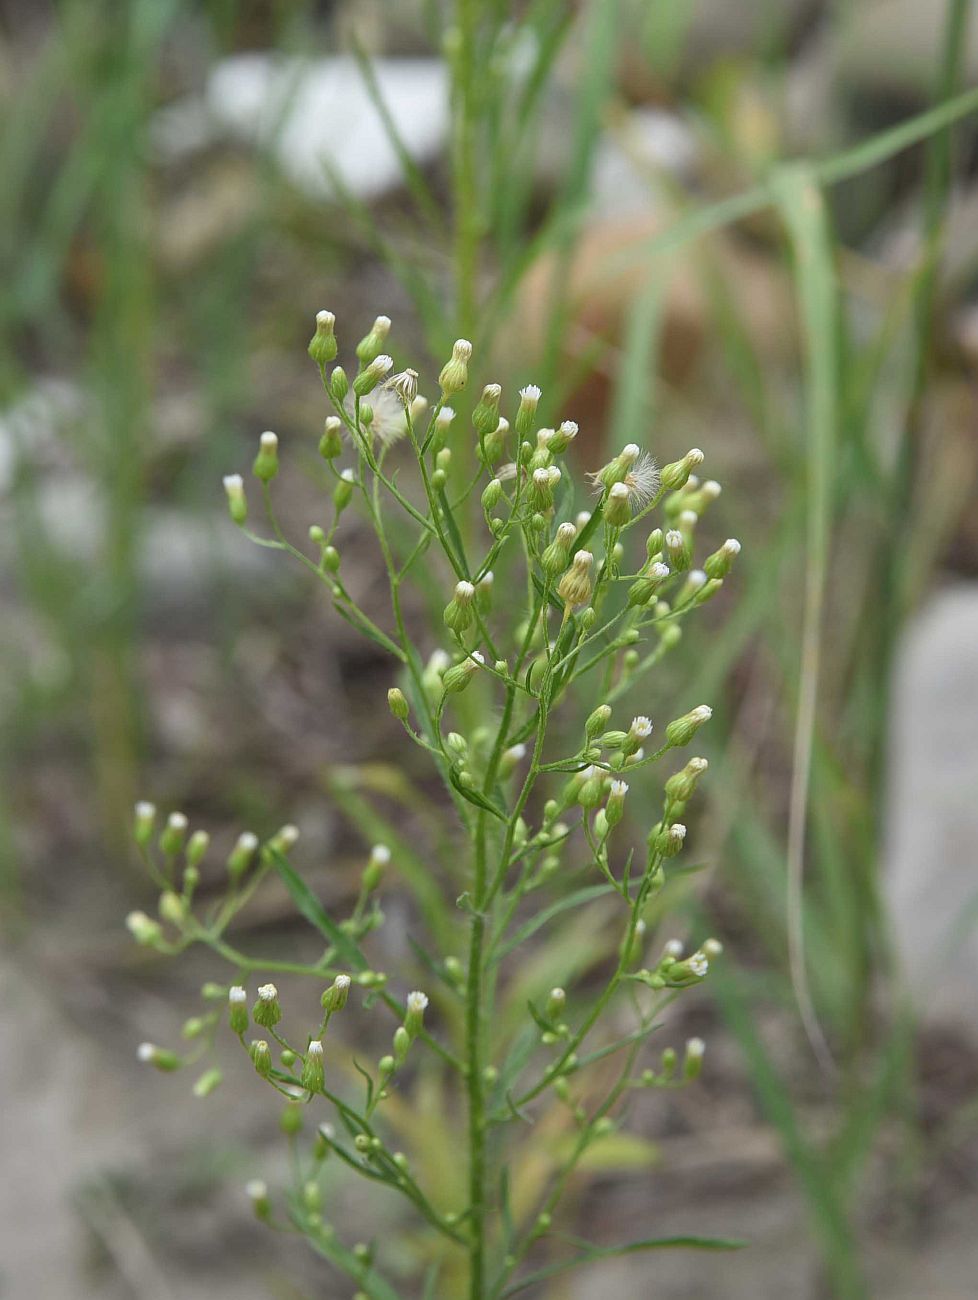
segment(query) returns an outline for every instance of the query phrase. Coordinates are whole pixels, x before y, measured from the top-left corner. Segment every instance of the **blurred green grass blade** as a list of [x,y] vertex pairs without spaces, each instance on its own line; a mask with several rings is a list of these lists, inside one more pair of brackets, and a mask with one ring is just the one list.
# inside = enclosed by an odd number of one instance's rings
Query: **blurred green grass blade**
[[352,969],[362,971],[368,969],[368,963],[357,945],[341,926],[330,918],[320,901],[280,851],[267,844],[265,849],[271,857],[274,867],[283,881],[300,914],[321,934]]
[[756,1013],[743,988],[740,976],[728,966],[713,983],[714,996],[724,1012],[725,1019],[739,1041],[751,1071],[751,1080],[764,1113],[780,1134],[786,1152],[808,1202],[813,1226],[823,1245],[823,1257],[834,1284],[833,1293],[840,1300],[864,1300],[868,1293],[859,1262],[858,1249],[844,1206],[838,1197],[821,1157],[801,1130],[789,1090],[775,1068],[756,1027]]
[[430,188],[424,175],[406,147],[381,90],[373,63],[357,35],[353,33],[351,43],[354,56],[369,98],[377,113],[389,142],[400,164],[405,183],[419,209],[431,226],[435,239],[443,240],[446,236],[446,225],[443,212]]
[[623,347],[618,363],[610,434],[605,443],[606,454],[613,455],[630,442],[644,443],[646,429],[654,412],[658,369],[656,364],[662,329],[665,299],[668,289],[668,272],[664,264],[656,260],[648,269],[648,283],[635,298],[629,311]]
[[503,1300],[516,1295],[530,1287],[549,1278],[591,1262],[634,1254],[666,1249],[686,1249],[716,1251],[728,1251],[742,1249],[750,1243],[740,1239],[716,1238],[690,1235],[641,1240],[617,1246],[602,1247],[580,1243],[572,1238],[573,1244],[585,1246],[579,1253],[568,1259],[556,1262],[531,1272],[502,1292]]
[[833,508],[833,475],[837,464],[836,433],[838,374],[836,351],[837,299],[832,247],[823,198],[810,168],[801,164],[779,169],[773,182],[777,202],[793,248],[803,338],[805,399],[806,479],[806,570],[801,653],[787,838],[789,958],[800,1011],[811,1045],[825,1068],[831,1070],[832,1059],[812,1002],[804,954],[803,879],[812,760],[818,695],[830,530]]

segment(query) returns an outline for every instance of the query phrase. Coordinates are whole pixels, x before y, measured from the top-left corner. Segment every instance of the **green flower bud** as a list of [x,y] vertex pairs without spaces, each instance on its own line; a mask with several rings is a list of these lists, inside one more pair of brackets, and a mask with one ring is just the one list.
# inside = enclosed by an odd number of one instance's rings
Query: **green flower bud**
[[233,522],[239,526],[243,525],[247,518],[247,501],[241,475],[237,474],[223,476],[223,483],[227,498],[229,514]]
[[245,1190],[251,1201],[254,1214],[259,1220],[264,1221],[269,1219],[271,1211],[267,1187],[264,1181],[257,1178],[247,1183]]
[[321,1040],[313,1039],[307,1045],[305,1061],[301,1076],[302,1086],[311,1093],[317,1093],[323,1090],[325,1079],[324,1074],[323,1045]]
[[504,454],[510,427],[508,421],[503,418],[499,418],[494,429],[485,436],[484,443],[485,462],[491,464],[500,459]]
[[497,505],[502,496],[503,490],[501,481],[495,478],[491,480],[482,493],[481,502],[484,511],[490,511]]
[[393,1054],[397,1064],[402,1064],[405,1059],[411,1043],[411,1036],[403,1025],[398,1027],[393,1036]]
[[740,552],[741,546],[738,540],[730,538],[726,540],[720,548],[708,557],[704,563],[704,571],[709,579],[722,579],[728,574],[736,557]]
[[277,435],[270,431],[261,434],[258,454],[251,469],[255,477],[267,484],[278,474],[279,468]]
[[340,567],[341,559],[340,555],[337,549],[331,545],[323,548],[321,559],[324,569],[333,574],[337,573]]
[[540,388],[535,385],[528,385],[519,391],[520,401],[515,421],[516,433],[522,438],[529,432],[533,425],[541,393]]
[[416,991],[408,994],[406,1002],[406,1012],[404,1022],[404,1027],[412,1039],[420,1033],[423,1027],[424,1012],[428,1005],[429,999],[423,992]]
[[585,738],[590,741],[594,739],[611,718],[612,710],[606,703],[597,707],[589,716],[585,724]]
[[468,365],[472,352],[472,344],[466,340],[460,339],[454,343],[451,358],[442,369],[439,376],[439,382],[443,395],[448,397],[460,391],[465,387],[468,377]]
[[278,998],[277,987],[273,984],[269,983],[258,987],[258,997],[252,1009],[252,1017],[256,1024],[267,1028],[271,1028],[278,1024],[282,1017],[281,1007]]
[[195,868],[200,864],[207,852],[210,842],[210,837],[206,831],[198,830],[193,833],[188,841],[185,855],[188,867]]
[[560,455],[564,453],[576,437],[579,431],[579,426],[575,421],[567,420],[562,422],[557,430],[552,433],[548,440],[549,450],[555,455]]
[[249,866],[258,847],[258,837],[251,832],[246,831],[240,834],[227,862],[227,868],[232,880],[236,881],[241,878]]
[[334,313],[324,310],[317,312],[315,332],[308,345],[308,354],[321,369],[327,364],[334,359],[337,353],[337,343],[334,332],[335,322]]
[[268,1043],[264,1040],[253,1040],[250,1046],[249,1052],[256,1071],[260,1076],[266,1078],[270,1075],[272,1068],[272,1059]]
[[409,716],[409,707],[408,702],[402,691],[398,687],[393,687],[388,690],[388,704],[391,714],[398,720],[403,722],[407,720]]
[[152,837],[157,812],[155,805],[147,801],[140,801],[135,806],[135,811],[133,831],[133,838],[138,846],[145,848]]
[[665,533],[665,554],[670,567],[676,572],[682,572],[690,568],[691,558],[691,549],[686,538],[681,531],[673,529]]
[[712,717],[712,709],[706,705],[701,705],[669,723],[666,729],[666,738],[671,746],[677,747],[687,744],[703,724]]
[[625,796],[629,789],[628,784],[620,780],[613,780],[610,784],[610,792],[604,812],[609,827],[613,827],[620,823],[623,817]]
[[470,657],[446,670],[441,680],[442,691],[446,694],[459,693],[465,689],[478,669],[484,665],[484,656],[478,651],[473,651]]
[[195,1082],[192,1090],[194,1095],[199,1098],[205,1098],[211,1095],[221,1083],[223,1078],[221,1070],[215,1066],[203,1072]]
[[472,605],[475,592],[475,588],[471,582],[463,580],[457,583],[454,596],[445,608],[443,614],[444,624],[457,635],[464,631],[472,624],[474,617]]
[[356,355],[361,364],[365,367],[374,361],[383,351],[387,337],[391,328],[391,321],[389,317],[382,315],[376,318],[370,330],[358,344],[356,348]]
[[554,502],[554,491],[561,477],[561,470],[555,466],[550,466],[546,468],[538,468],[533,471],[530,484],[530,500],[533,507],[538,511],[547,511],[553,508]]
[[162,1072],[174,1072],[183,1065],[182,1059],[175,1053],[151,1043],[145,1042],[140,1044],[137,1053],[138,1059],[142,1062],[152,1065]]
[[172,890],[164,890],[160,897],[159,904],[159,912],[162,919],[172,925],[178,928],[182,927],[186,918],[186,905],[184,899]]
[[393,365],[393,359],[384,353],[373,359],[355,378],[353,382],[353,391],[356,396],[361,398],[369,394],[391,370]]
[[557,586],[557,595],[569,606],[585,605],[590,600],[593,588],[591,572],[593,557],[590,551],[579,550],[575,553],[571,567],[566,570]]
[[343,470],[333,489],[333,503],[337,516],[348,506],[352,498],[355,482],[355,472],[350,468]]
[[701,1038],[691,1038],[686,1042],[683,1073],[686,1080],[691,1081],[699,1077],[702,1069],[702,1063],[705,1050],[705,1044]]
[[330,1015],[343,1009],[347,1002],[351,985],[350,975],[342,974],[335,977],[332,985],[323,992],[321,999],[321,1004],[325,1012]]
[[501,385],[493,383],[485,386],[480,399],[472,412],[472,424],[477,433],[484,438],[496,429],[499,418],[499,406],[501,394]]
[[325,419],[323,433],[319,442],[319,452],[322,457],[329,461],[335,460],[341,453],[343,449],[342,422],[337,416],[330,416]]
[[682,488],[687,482],[692,471],[704,461],[704,453],[697,448],[693,448],[679,461],[668,464],[661,471],[661,485],[668,490],[676,490]]
[[246,990],[241,986],[231,986],[228,992],[229,1018],[229,1024],[232,1031],[240,1036],[246,1032],[249,1026],[249,1018],[246,1004],[247,1000]]
[[169,816],[165,827],[160,836],[159,847],[162,853],[168,857],[174,857],[179,853],[185,843],[188,827],[188,818],[181,812],[173,812]]
[[332,372],[329,383],[329,387],[331,395],[336,402],[341,403],[345,400],[349,390],[349,382],[345,372],[341,366],[336,366]]
[[612,527],[619,528],[628,523],[631,517],[631,511],[629,503],[629,490],[624,482],[613,483],[609,490],[604,504],[604,519]]
[[665,792],[670,801],[685,803],[689,800],[701,775],[706,771],[708,764],[706,758],[694,757],[688,762],[684,768],[667,779],[665,786]]
[[303,1104],[294,1101],[287,1103],[280,1114],[279,1121],[279,1127],[286,1136],[294,1136],[301,1132],[303,1125]]
[[629,608],[643,607],[651,602],[662,583],[670,576],[671,570],[664,562],[655,562],[650,567],[647,573],[635,581],[629,590],[627,603]]
[[545,1011],[545,1018],[549,1021],[556,1024],[560,1022],[564,1012],[566,1003],[566,994],[564,988],[556,987],[550,991]]

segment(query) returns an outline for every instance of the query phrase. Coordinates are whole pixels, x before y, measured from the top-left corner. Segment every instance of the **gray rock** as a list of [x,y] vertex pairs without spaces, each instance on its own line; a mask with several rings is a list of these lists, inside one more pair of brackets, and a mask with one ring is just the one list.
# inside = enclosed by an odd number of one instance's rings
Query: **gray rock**
[[907,630],[894,680],[888,808],[885,890],[904,972],[922,1014],[978,1029],[974,1008],[978,983],[978,584],[961,585],[940,593]]

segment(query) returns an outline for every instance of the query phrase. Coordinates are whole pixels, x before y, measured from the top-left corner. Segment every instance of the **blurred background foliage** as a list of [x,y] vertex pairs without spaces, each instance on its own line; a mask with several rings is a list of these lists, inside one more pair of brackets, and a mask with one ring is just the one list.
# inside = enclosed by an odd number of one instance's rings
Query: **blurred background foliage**
[[[870,1294],[948,1187],[947,1151],[971,1140],[976,1066],[955,1041],[947,1096],[927,1071],[941,1057],[911,1014],[884,902],[885,782],[893,663],[905,621],[932,587],[975,572],[976,136],[978,29],[964,0],[763,3],[460,0],[453,20],[436,0],[5,2],[0,6],[0,257],[0,475],[5,523],[0,891],[15,967],[39,970],[69,1020],[112,1002],[117,1072],[149,998],[178,997],[165,972],[132,967],[119,924],[142,890],[127,847],[132,801],[148,789],[219,831],[299,821],[329,897],[344,898],[363,848],[340,819],[350,801],[411,802],[384,756],[392,736],[382,703],[389,672],[322,609],[314,590],[244,550],[225,520],[219,475],[249,459],[256,431],[270,426],[299,450],[285,479],[297,520],[316,517],[315,441],[324,411],[304,350],[315,310],[332,307],[349,342],[381,311],[393,316],[397,362],[437,368],[457,334],[474,338],[479,381],[542,384],[548,416],[581,422],[581,469],[634,439],[666,461],[699,444],[725,492],[703,524],[710,538],[741,537],[745,562],[715,607],[650,681],[648,710],[663,721],[706,698],[715,705],[709,808],[695,837],[705,867],[679,889],[688,921],[720,932],[732,956],[692,1021],[721,1043],[713,1103],[731,1108],[730,1132],[777,1133],[770,1169],[790,1170],[806,1224],[798,1294]],[[337,58],[386,136],[387,169],[334,98],[307,89]],[[119,1222],[88,1189],[86,1218],[119,1273]],[[351,522],[343,561],[366,602],[378,573]],[[405,59],[434,89],[415,119],[398,121]],[[474,23],[479,56],[460,68],[451,22]],[[288,936],[283,899],[252,922]],[[657,1139],[688,1127],[697,1138],[697,1115],[673,1116]],[[665,1294],[728,1294],[701,1281]],[[319,164],[296,155],[296,136],[311,142]],[[727,1198],[750,1197],[734,1171]]]

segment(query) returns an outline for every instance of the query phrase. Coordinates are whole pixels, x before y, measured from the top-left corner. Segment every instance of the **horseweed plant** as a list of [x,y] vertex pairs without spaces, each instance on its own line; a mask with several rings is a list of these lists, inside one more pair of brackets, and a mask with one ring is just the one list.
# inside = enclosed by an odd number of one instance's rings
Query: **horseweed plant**
[[[309,347],[331,405],[318,448],[332,487],[332,523],[308,529],[311,554],[288,541],[273,509],[271,487],[279,469],[278,439],[265,432],[254,464],[271,535],[249,532],[246,490],[238,474],[224,480],[231,519],[256,543],[292,554],[326,586],[337,613],[391,654],[400,674],[388,693],[389,710],[443,781],[459,832],[444,868],[410,875],[432,942],[418,953],[427,968],[428,991],[400,993],[369,952],[384,921],[376,899],[386,871],[398,868],[397,851],[379,842],[370,851],[351,916],[337,923],[288,861],[299,832],[287,825],[264,843],[244,831],[227,859],[227,892],[205,913],[194,901],[209,837],[173,812],[157,836],[152,804],[137,806],[134,838],[161,894],[158,921],[136,912],[127,921],[137,942],[167,954],[201,942],[230,963],[236,982],[203,987],[209,1009],[186,1024],[187,1055],[144,1043],[139,1056],[165,1071],[196,1062],[210,1050],[225,1016],[255,1072],[288,1101],[282,1122],[293,1146],[293,1180],[281,1219],[265,1182],[248,1184],[257,1216],[298,1230],[367,1296],[387,1300],[398,1294],[376,1266],[373,1245],[344,1246],[323,1214],[323,1174],[331,1155],[408,1201],[425,1225],[414,1247],[429,1263],[429,1294],[466,1294],[474,1300],[512,1295],[537,1278],[597,1255],[674,1244],[725,1245],[708,1239],[651,1240],[613,1248],[582,1244],[536,1273],[524,1271],[529,1254],[539,1254],[571,1177],[589,1152],[612,1139],[630,1089],[675,1089],[697,1077],[704,1052],[700,1039],[664,1049],[655,1070],[638,1061],[663,1005],[704,979],[721,944],[712,939],[690,954],[673,938],[647,963],[647,918],[661,919],[661,892],[687,839],[682,814],[708,764],[701,756],[675,761],[642,854],[620,847],[629,802],[647,806],[647,795],[628,795],[654,765],[690,743],[712,714],[705,704],[669,721],[658,748],[649,716],[615,717],[615,704],[680,640],[680,621],[719,591],[740,548],[732,539],[692,568],[697,519],[720,489],[693,476],[704,456],[697,448],[660,470],[643,449],[629,444],[588,478],[589,511],[575,514],[570,456],[578,426],[537,427],[538,388],[523,387],[511,424],[500,414],[501,386],[487,384],[471,414],[474,436],[462,432],[450,403],[466,388],[472,347],[459,339],[438,378],[439,395],[430,411],[413,369],[396,373],[384,349],[391,322],[382,315],[359,345],[353,382],[338,365],[333,314],[322,311]],[[329,943],[320,959],[307,965],[246,955],[228,941],[228,927],[269,873],[283,879],[300,911]],[[337,534],[342,514],[356,500],[369,519],[387,570],[392,618],[386,630],[344,584]],[[465,1175],[454,1183],[425,1158],[425,1114],[406,1124],[402,1095],[435,1072],[466,1136]],[[396,1025],[389,1051],[370,1070],[347,1058],[332,1026],[349,1001],[390,1014]],[[287,1033],[275,984],[246,988],[249,978],[278,973],[306,975],[321,987],[321,1012]],[[579,907],[592,908],[591,929],[558,951],[566,977],[557,988],[532,936]],[[419,645],[405,614],[402,591],[410,577],[431,604],[447,649]],[[546,1162],[547,1177],[515,1184],[514,1170],[527,1146]],[[418,477],[409,488],[389,466],[397,442],[409,443]],[[221,1082],[213,1065],[198,1078],[193,1091],[206,1096]],[[299,1139],[306,1106],[318,1122],[307,1148]],[[394,1137],[407,1136],[411,1156],[395,1148]],[[658,506],[662,526],[642,527]],[[632,542],[644,541],[636,568]]]

